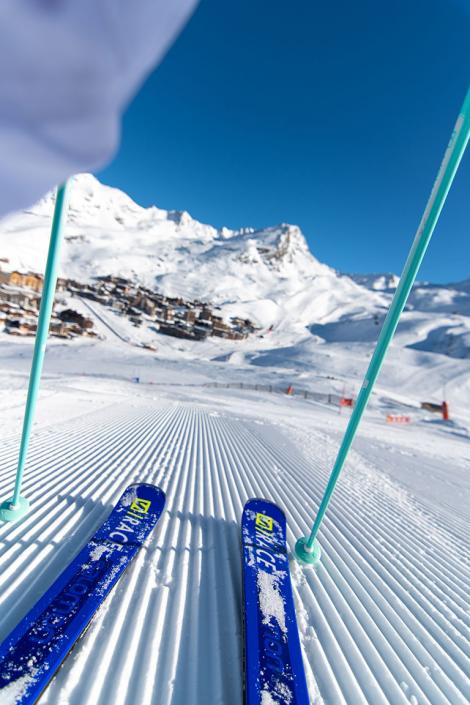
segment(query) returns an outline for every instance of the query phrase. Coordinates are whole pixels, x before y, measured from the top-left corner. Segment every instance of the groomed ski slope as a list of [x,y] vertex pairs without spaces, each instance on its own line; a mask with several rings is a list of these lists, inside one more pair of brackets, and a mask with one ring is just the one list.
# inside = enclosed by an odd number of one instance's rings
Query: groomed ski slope
[[[0,640],[4,637],[46,589],[101,522],[124,487],[135,480],[157,483],[167,494],[166,510],[151,540],[122,579],[42,697],[40,703],[80,705],[242,705],[240,516],[245,499],[258,495],[278,502],[287,513],[289,546],[306,531],[324,488],[345,420],[329,409],[295,400],[264,401],[220,391],[173,401],[155,397],[155,390],[136,389],[131,385],[91,387],[82,383],[81,396],[96,400],[95,404],[67,404],[76,392],[57,383],[56,398],[42,404],[64,408],[63,420],[39,427],[33,439],[24,488],[33,505],[30,514],[18,526],[0,525]],[[444,474],[445,442],[439,440],[439,429],[387,429],[387,443],[377,437],[372,423],[364,429],[322,529],[323,564],[317,572],[291,565],[311,705],[463,705],[469,702],[468,667],[468,568],[464,557],[469,525],[465,523],[465,461],[470,457],[468,438],[456,439]],[[0,497],[10,493],[17,452],[17,435],[3,441],[0,465]],[[405,475],[394,480],[395,468]]]

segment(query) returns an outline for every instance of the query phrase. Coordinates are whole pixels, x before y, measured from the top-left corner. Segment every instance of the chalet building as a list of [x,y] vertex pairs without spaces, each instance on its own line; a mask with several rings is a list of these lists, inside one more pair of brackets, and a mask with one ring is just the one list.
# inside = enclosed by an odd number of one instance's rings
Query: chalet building
[[120,314],[126,312],[128,308],[128,304],[126,300],[122,299],[118,299],[113,301],[112,306],[112,310]]
[[12,319],[10,318],[5,320],[5,332],[6,332],[12,335],[24,336],[33,335],[37,332],[37,321],[33,319],[19,318]]
[[201,320],[205,320],[208,321],[212,319],[212,311],[208,308],[204,307],[201,312],[199,317]]
[[193,340],[197,339],[193,331],[189,327],[180,324],[183,322],[179,322],[175,325],[171,325],[163,323],[160,323],[159,328],[159,332],[168,335],[175,337],[184,339]]
[[213,319],[213,323],[212,334],[219,337],[229,337],[229,335],[232,331],[231,327],[227,324],[223,322],[221,318],[214,316]]
[[184,314],[184,318],[186,322],[190,324],[194,324],[196,320],[196,311],[193,309],[187,309]]
[[[71,338],[84,336],[93,337],[97,337],[96,332],[90,327],[85,328],[78,324],[79,323],[65,322],[59,319],[51,321],[51,333],[53,336],[65,338]],[[93,325],[92,321],[90,325]]]
[[154,316],[156,311],[156,303],[146,296],[141,298],[138,306],[143,312],[150,316]]
[[166,306],[168,307],[163,308],[163,319],[168,322],[173,321],[175,317],[175,313],[174,309],[170,306]]
[[98,294],[91,290],[84,290],[80,292],[80,296],[83,298],[89,299],[105,305],[111,304],[112,300],[110,296],[106,296]]
[[22,307],[18,307],[18,309],[20,309],[23,314],[29,317],[35,318],[37,317],[39,312],[37,308],[32,308],[26,305]]
[[175,306],[181,306],[185,305],[185,300],[180,297],[168,297],[168,299],[167,299],[169,303]]
[[73,295],[81,295],[84,290],[89,290],[89,285],[78,282],[74,280],[65,280],[65,287],[63,287]]
[[127,297],[127,299],[131,307],[137,308],[140,307],[143,297],[141,293],[133,291],[134,292],[128,292]]
[[241,328],[250,325],[250,321],[246,319],[244,319],[237,317],[231,317],[231,321],[234,326]]
[[0,285],[0,299],[2,302],[6,302],[10,304],[14,304],[21,307],[26,307],[35,309],[39,308],[40,297],[33,291],[28,291],[18,287],[10,285]]
[[127,287],[132,286],[132,282],[127,278],[121,277],[114,275],[104,275],[95,277],[97,281],[105,283],[113,284],[116,286]]
[[31,272],[23,273],[15,270],[11,272],[0,272],[0,284],[5,284],[22,288],[28,288],[37,292],[42,291],[43,283],[43,276]]
[[52,320],[50,326],[50,331],[51,335],[58,337],[64,338],[68,338],[72,337],[71,332],[72,334],[71,327],[67,323],[59,319],[60,320]]
[[[85,330],[76,324],[66,323],[60,320],[55,319],[51,321],[50,330],[50,336],[68,339],[84,336],[97,337],[97,334],[92,330]],[[5,331],[14,335],[31,336],[35,335],[37,328],[37,324],[32,322],[21,320],[10,320],[5,322]]]
[[226,337],[229,339],[236,340],[243,340],[248,338],[248,333],[241,331],[232,329],[227,335]]
[[207,338],[211,333],[213,331],[209,327],[197,324],[195,324],[192,330],[193,330],[194,336],[196,340],[203,340]]

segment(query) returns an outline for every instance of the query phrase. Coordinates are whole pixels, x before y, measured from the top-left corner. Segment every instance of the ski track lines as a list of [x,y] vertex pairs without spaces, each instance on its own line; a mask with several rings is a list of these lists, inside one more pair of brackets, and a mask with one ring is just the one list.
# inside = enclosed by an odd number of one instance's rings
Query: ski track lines
[[[167,505],[156,531],[118,584],[41,699],[41,703],[80,705],[206,705],[242,705],[241,565],[239,523],[244,502],[251,496],[271,497],[287,510],[290,546],[307,531],[313,510],[318,506],[331,463],[319,452],[325,435],[310,434],[311,458],[306,459],[278,428],[182,405],[143,404],[137,410],[114,405],[35,434],[26,470],[24,492],[32,502],[32,510],[20,524],[0,527],[0,640],[17,623],[99,525],[124,487],[134,480],[158,483],[167,492]],[[461,521],[434,515],[388,480],[371,482],[373,467],[359,453],[353,453],[352,471],[339,486],[322,529],[323,563],[317,572],[292,564],[295,597],[312,705],[468,705],[469,689],[465,674],[469,615],[466,610],[468,576],[460,543]],[[0,498],[10,495],[18,448],[12,439],[4,442],[0,465]]]

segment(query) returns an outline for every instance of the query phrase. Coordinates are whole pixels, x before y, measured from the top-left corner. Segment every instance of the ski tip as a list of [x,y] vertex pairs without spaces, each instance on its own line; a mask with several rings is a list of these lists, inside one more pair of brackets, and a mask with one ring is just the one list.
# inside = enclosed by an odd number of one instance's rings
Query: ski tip
[[135,482],[128,485],[126,489],[128,490],[133,488],[144,487],[150,488],[164,494],[164,492],[161,488],[156,485],[152,483],[142,482]]
[[277,505],[271,501],[260,498],[253,498],[248,500],[245,504],[242,517],[242,542],[245,544],[257,543],[261,536],[269,536],[273,545],[285,547],[286,537],[286,517],[282,509]]
[[284,512],[278,505],[271,501],[263,498],[249,498],[244,506],[243,513],[246,513],[252,511],[268,514],[278,521],[283,523],[287,520]]
[[158,486],[151,483],[141,482],[136,482],[127,486],[123,493],[124,494],[135,491],[137,493],[139,489],[143,489],[145,491],[149,491],[156,495],[160,495],[164,498],[166,497],[165,492]]
[[138,482],[130,485],[125,489],[120,498],[119,504],[125,507],[135,504],[145,506],[148,508],[152,505],[153,511],[157,511],[159,514],[163,511],[166,501],[166,496],[164,491],[157,486],[150,483]]

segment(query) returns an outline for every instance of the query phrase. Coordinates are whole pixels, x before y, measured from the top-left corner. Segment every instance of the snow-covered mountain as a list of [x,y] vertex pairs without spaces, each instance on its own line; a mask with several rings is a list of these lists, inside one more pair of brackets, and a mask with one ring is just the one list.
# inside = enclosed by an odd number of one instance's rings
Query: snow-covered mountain
[[[275,326],[299,332],[311,323],[364,313],[385,304],[380,294],[369,292],[348,277],[339,277],[334,270],[316,260],[309,250],[303,234],[297,226],[283,224],[261,230],[217,228],[199,223],[186,212],[168,211],[154,207],[142,208],[121,191],[102,185],[92,175],[79,175],[73,180],[62,262],[62,274],[83,281],[102,274],[117,274],[131,278],[150,287],[157,287],[167,294],[211,301],[223,307],[226,316],[233,312],[251,317],[261,326]],[[7,218],[0,225],[1,256],[10,258],[11,267],[41,271],[44,267],[54,196],[50,194],[30,210]]]
[[[313,256],[298,226],[284,224],[259,230],[245,228],[240,230],[220,229],[196,221],[185,211],[168,211],[156,207],[142,208],[120,190],[103,185],[94,176],[83,174],[73,179],[62,261],[62,275],[84,281],[101,274],[116,274],[130,278],[168,294],[209,301],[221,307],[224,316],[242,315],[250,318],[263,328],[273,327],[272,344],[292,345],[307,339],[322,343],[374,341],[398,280],[395,274],[353,275],[340,274]],[[420,284],[414,289],[398,335],[397,343],[419,350],[442,353],[459,358],[470,356],[470,280],[459,284],[443,286]],[[0,221],[0,257],[10,259],[10,267],[42,271],[45,263],[54,196],[50,194],[30,209]]]

